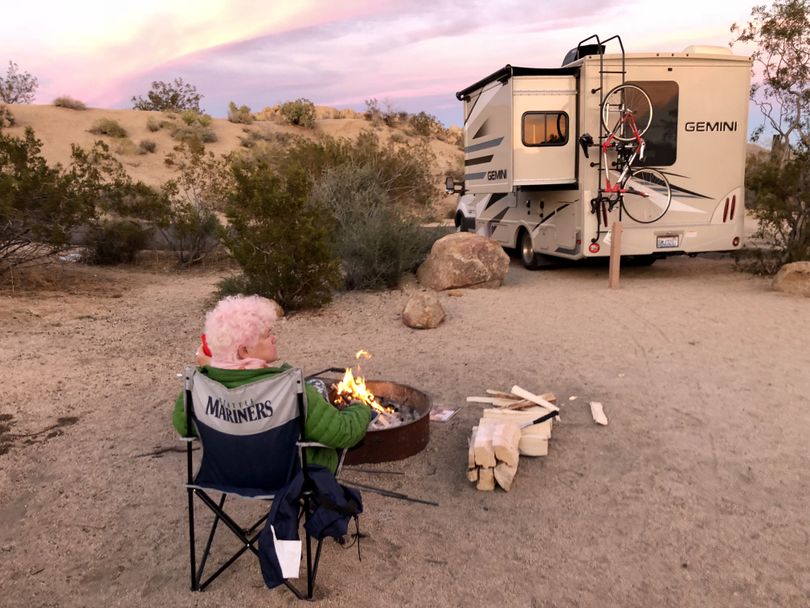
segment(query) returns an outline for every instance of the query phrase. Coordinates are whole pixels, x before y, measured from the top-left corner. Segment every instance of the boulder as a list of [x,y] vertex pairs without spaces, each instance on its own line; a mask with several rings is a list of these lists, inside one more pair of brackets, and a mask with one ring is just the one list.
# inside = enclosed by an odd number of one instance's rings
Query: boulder
[[445,313],[437,298],[433,293],[420,292],[411,296],[406,305],[402,314],[402,320],[406,326],[417,329],[429,329],[437,327],[444,319]]
[[417,271],[419,282],[424,286],[438,291],[463,287],[485,287],[494,288],[500,286],[508,270],[510,261],[500,244],[493,240],[473,233],[460,232],[448,235],[435,242],[428,257]]
[[773,280],[773,289],[780,291],[799,295],[810,296],[810,261],[800,261],[783,265]]

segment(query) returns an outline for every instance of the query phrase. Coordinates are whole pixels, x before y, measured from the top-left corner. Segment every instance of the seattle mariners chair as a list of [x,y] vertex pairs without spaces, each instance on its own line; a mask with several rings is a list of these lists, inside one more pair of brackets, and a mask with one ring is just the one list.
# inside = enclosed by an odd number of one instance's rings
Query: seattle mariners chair
[[[257,543],[266,514],[248,528],[241,527],[224,509],[226,497],[269,500],[306,466],[303,448],[322,444],[302,442],[306,411],[306,398],[302,370],[293,368],[265,380],[229,389],[193,367],[187,367],[185,375],[185,400],[187,427],[187,479],[191,585],[192,591],[202,591],[244,553],[249,551],[259,556]],[[240,540],[241,547],[205,579],[203,576],[220,521]],[[312,599],[323,540],[318,540],[313,559],[312,538],[306,531],[306,592],[301,591],[285,578],[282,582],[300,599]],[[195,496],[214,512],[214,519],[198,564],[195,531]],[[192,445],[198,439],[202,446],[202,457],[195,474]],[[309,497],[305,492],[301,507],[306,522],[309,511]],[[221,494],[218,501],[211,496],[212,492]]]

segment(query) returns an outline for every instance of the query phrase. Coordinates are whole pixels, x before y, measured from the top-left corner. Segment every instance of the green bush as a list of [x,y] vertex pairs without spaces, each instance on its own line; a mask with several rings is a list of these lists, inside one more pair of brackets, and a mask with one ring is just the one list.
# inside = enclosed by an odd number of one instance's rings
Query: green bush
[[156,143],[153,141],[144,139],[139,142],[138,147],[138,154],[145,155],[143,154],[154,153],[156,149]]
[[228,108],[228,120],[233,123],[242,124],[252,124],[253,118],[251,110],[248,106],[244,105],[237,107],[235,103],[231,101]]
[[173,139],[195,150],[200,151],[204,148],[204,144],[216,142],[218,138],[216,134],[211,127],[212,120],[209,115],[196,112],[192,110],[188,110],[180,113],[181,123],[165,121],[162,124],[168,128]]
[[439,230],[423,228],[421,224],[428,219],[422,215],[409,213],[400,206],[393,205],[387,190],[387,185],[375,167],[370,164],[361,166],[345,163],[327,171],[314,185],[311,197],[312,202],[329,210],[334,219],[334,246],[342,265],[345,289],[374,289],[395,287],[404,273],[415,269],[425,258],[435,240],[447,232]]
[[145,248],[149,238],[150,230],[131,220],[115,219],[100,221],[87,235],[85,242],[89,262],[101,265],[108,265],[133,262],[137,253]]
[[156,132],[160,130],[163,126],[163,122],[158,120],[154,117],[150,116],[147,120],[146,127],[151,132]]
[[11,127],[15,125],[16,121],[12,113],[8,107],[4,105],[0,105],[0,130],[5,127]]
[[147,98],[133,96],[131,100],[133,104],[133,109],[153,111],[155,110],[176,112],[187,110],[200,111],[199,103],[203,97],[192,84],[186,83],[180,78],[176,78],[173,82],[153,81],[151,89],[147,94]]
[[410,126],[415,134],[424,137],[430,137],[444,130],[436,117],[425,112],[422,111],[418,113],[410,116],[409,122]]
[[123,138],[127,137],[128,133],[116,120],[108,118],[102,118],[95,122],[89,131],[90,132],[97,135],[104,135],[116,138]]
[[223,233],[223,242],[241,268],[242,275],[222,282],[219,287],[223,293],[241,292],[258,294],[275,299],[285,309],[291,310],[321,306],[331,300],[332,290],[339,282],[339,266],[332,247],[328,216],[323,209],[308,202],[310,183],[306,172],[299,166],[290,165],[284,173],[277,174],[263,161],[233,163],[235,187],[227,208],[228,227]]
[[69,109],[78,110],[82,111],[87,109],[87,106],[81,101],[73,98],[69,96],[61,96],[54,99],[53,104],[54,106],[61,107]]
[[282,104],[279,109],[281,116],[290,124],[300,126],[307,128],[315,128],[315,107],[312,101],[304,98],[300,98],[294,101],[289,101]]

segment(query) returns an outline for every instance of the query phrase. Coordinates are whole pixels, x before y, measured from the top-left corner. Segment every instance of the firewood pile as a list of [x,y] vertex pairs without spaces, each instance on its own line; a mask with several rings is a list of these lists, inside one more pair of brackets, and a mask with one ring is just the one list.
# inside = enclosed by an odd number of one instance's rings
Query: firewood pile
[[473,427],[469,442],[467,476],[469,481],[476,484],[478,490],[494,491],[496,484],[506,491],[510,490],[516,474],[520,456],[544,456],[548,454],[548,443],[551,435],[553,419],[559,412],[555,395],[551,393],[536,395],[516,385],[508,392],[487,389],[487,396],[466,398],[468,402],[481,403],[492,406],[484,409],[478,425]]

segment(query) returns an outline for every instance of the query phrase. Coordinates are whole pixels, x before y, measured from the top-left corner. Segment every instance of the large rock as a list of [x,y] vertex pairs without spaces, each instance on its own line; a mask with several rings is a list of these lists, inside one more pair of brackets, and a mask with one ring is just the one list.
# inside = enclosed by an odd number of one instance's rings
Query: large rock
[[445,313],[436,296],[432,293],[419,292],[413,295],[408,301],[402,314],[402,320],[406,326],[417,329],[429,329],[437,327],[444,319]]
[[799,295],[810,296],[810,261],[802,261],[785,264],[777,273],[773,281],[773,288],[776,290]]
[[435,242],[428,257],[417,271],[418,280],[422,285],[438,291],[462,287],[499,287],[508,271],[509,258],[497,241],[472,233],[461,232],[448,235]]

